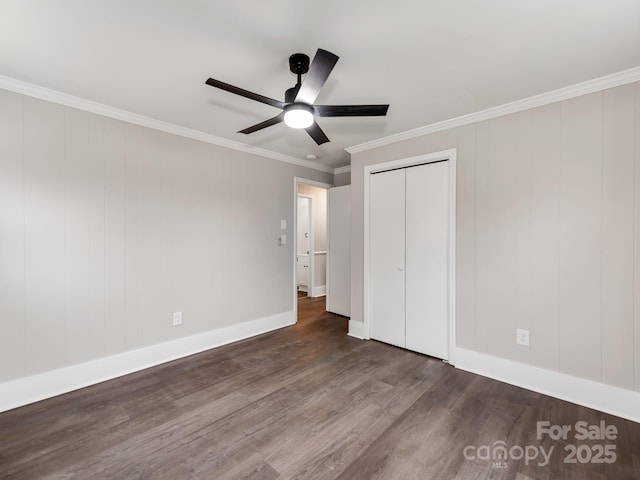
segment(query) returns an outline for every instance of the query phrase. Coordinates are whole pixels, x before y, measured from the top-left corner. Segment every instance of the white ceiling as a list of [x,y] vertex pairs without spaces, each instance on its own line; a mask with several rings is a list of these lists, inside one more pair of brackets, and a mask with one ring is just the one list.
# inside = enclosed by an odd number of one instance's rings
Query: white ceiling
[[[517,100],[640,65],[640,0],[339,0],[309,1],[293,0],[0,0],[0,74],[145,116],[300,159],[312,154],[325,166],[338,167],[350,163],[344,148]],[[328,50],[341,57],[316,103],[328,104],[390,103],[388,117],[318,119],[331,142],[318,147],[307,134],[279,124],[248,136],[234,132],[276,115],[280,110],[204,85],[208,76],[279,100],[296,79],[288,70],[288,56],[298,51],[313,56],[318,47]]]

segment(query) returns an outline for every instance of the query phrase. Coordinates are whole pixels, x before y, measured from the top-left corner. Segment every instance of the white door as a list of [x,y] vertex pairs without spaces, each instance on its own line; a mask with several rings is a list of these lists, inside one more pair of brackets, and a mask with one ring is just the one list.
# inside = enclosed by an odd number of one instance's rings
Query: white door
[[309,255],[297,255],[297,282],[298,290],[304,292],[309,292]]
[[296,257],[297,263],[297,281],[298,289],[305,292],[309,292],[310,280],[310,262],[309,260],[310,246],[311,210],[311,198],[299,196],[297,199],[297,230],[296,235],[297,253]]
[[401,169],[372,175],[370,182],[370,337],[397,346],[405,347],[405,281],[404,270],[405,256],[405,170]]
[[327,289],[326,307],[327,311],[350,317],[350,232],[351,206],[350,197],[351,189],[349,185],[329,189],[327,192],[328,196],[328,217],[327,221],[328,233],[328,242],[327,246],[328,252]]
[[448,337],[449,321],[448,313],[449,229],[449,162],[438,162],[425,165],[372,174],[370,180],[370,289],[369,302],[370,334],[371,338],[440,358],[449,359]]
[[406,303],[406,348],[442,359],[448,359],[448,273],[449,225],[449,162],[438,162],[406,169]]

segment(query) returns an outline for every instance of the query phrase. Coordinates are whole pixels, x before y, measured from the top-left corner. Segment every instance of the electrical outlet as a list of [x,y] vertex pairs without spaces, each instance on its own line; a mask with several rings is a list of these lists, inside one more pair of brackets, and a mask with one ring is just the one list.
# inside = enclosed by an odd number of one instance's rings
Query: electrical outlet
[[529,346],[529,330],[519,329],[517,329],[517,344],[520,345],[525,346]]
[[177,326],[182,325],[183,321],[182,316],[182,312],[174,312],[173,315],[173,326]]

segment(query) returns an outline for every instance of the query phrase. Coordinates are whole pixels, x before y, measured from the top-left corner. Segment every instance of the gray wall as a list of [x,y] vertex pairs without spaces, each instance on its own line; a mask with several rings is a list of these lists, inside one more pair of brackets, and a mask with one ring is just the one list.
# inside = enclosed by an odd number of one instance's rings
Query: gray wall
[[343,172],[345,173],[336,174],[334,177],[334,186],[338,186],[349,185],[351,181],[351,173],[349,172]]
[[[485,121],[360,152],[352,155],[352,320],[363,321],[363,166],[457,147],[457,346],[632,390],[640,390],[640,313],[635,306],[640,304],[640,194],[640,83],[636,83]],[[525,328],[531,331],[531,347],[516,346],[515,328]]]
[[[293,309],[293,242],[278,247],[281,218],[293,226],[294,176],[331,183],[332,175],[156,131],[9,92],[0,90],[0,353],[0,382],[259,318]],[[183,311],[184,325],[171,327],[172,311]]]

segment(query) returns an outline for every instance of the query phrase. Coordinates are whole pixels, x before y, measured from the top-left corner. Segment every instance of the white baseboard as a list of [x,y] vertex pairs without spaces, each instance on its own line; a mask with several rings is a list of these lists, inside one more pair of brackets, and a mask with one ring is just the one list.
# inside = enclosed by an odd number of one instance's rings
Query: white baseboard
[[547,395],[634,421],[640,423],[640,392],[633,391],[521,363],[464,349],[456,348],[456,368],[457,368]]
[[317,286],[313,288],[311,297],[316,297],[325,296],[326,294],[326,285],[322,285],[324,286]]
[[170,361],[294,324],[296,320],[294,310],[178,339],[51,371],[0,383],[0,412],[15,408],[85,387]]
[[353,320],[349,320],[348,327],[348,335],[352,337],[357,338],[362,340],[365,339],[364,330],[364,323]]

